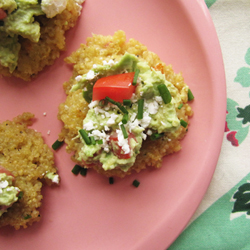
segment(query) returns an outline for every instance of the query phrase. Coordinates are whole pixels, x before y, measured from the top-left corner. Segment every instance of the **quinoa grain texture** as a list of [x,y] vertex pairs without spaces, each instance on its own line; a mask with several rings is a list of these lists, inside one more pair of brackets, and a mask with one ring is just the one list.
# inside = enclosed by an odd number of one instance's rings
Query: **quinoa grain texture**
[[[67,145],[66,149],[68,153],[73,153],[72,160],[78,164],[87,167],[82,163],[77,160],[79,152],[82,146],[80,139],[77,138],[78,130],[82,128],[83,121],[88,111],[88,104],[84,99],[82,95],[82,88],[74,92],[70,92],[71,87],[76,83],[75,76],[86,74],[95,64],[103,64],[103,60],[109,61],[111,59],[118,61],[125,52],[134,54],[148,62],[151,67],[161,71],[165,75],[166,79],[172,83],[178,90],[182,97],[183,106],[180,110],[176,107],[177,117],[189,123],[189,118],[194,113],[188,103],[187,86],[181,74],[175,74],[171,65],[166,66],[155,53],[148,51],[147,47],[134,39],[130,39],[127,43],[125,33],[121,30],[116,32],[113,36],[94,35],[88,38],[86,44],[82,44],[78,50],[72,53],[70,57],[66,58],[66,62],[73,65],[73,72],[72,77],[68,81],[64,83],[64,89],[67,95],[66,101],[59,106],[58,119],[63,122],[63,128],[59,136],[59,140],[64,140]],[[167,155],[171,154],[180,150],[181,146],[180,142],[187,132],[188,126],[185,128],[181,126],[175,133],[165,133],[163,137],[153,141],[149,138],[144,142],[133,166],[126,172],[123,171],[118,167],[112,170],[105,171],[100,165],[93,165],[91,168],[95,169],[98,173],[111,177],[115,176],[122,177],[132,173],[134,171],[139,172],[147,167],[160,168],[162,164],[162,158]]]
[[34,115],[27,112],[13,119],[13,121],[5,121],[0,124],[0,165],[11,172],[15,176],[14,186],[18,187],[23,193],[23,197],[13,204],[0,218],[0,227],[8,225],[12,226],[16,229],[25,228],[40,220],[40,216],[39,209],[43,196],[41,193],[41,189],[45,181],[48,185],[52,184],[51,180],[46,178],[45,175],[48,172],[57,174],[57,170],[54,165],[54,158],[52,150],[45,144],[40,133],[27,127],[33,124]]
[[45,66],[52,65],[56,59],[60,56],[60,52],[66,50],[65,36],[65,32],[71,28],[74,27],[80,14],[80,7],[75,0],[68,0],[67,6],[65,10],[61,13],[52,18],[46,18],[45,15],[34,18],[40,23],[40,29],[41,35],[38,43],[33,42],[27,39],[20,37],[19,41],[21,45],[21,49],[19,53],[18,64],[16,68],[11,75],[8,68],[0,65],[0,75],[6,76],[10,76],[12,75],[16,77],[21,78],[26,81],[29,81],[37,75]]

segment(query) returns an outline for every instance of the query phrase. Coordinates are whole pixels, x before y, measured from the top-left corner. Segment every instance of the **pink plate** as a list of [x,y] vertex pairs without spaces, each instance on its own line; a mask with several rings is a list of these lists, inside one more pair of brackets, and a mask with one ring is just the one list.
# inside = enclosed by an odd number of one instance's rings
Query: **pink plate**
[[[73,165],[64,147],[54,154],[61,178],[61,186],[54,188],[45,187],[43,190],[44,198],[41,210],[42,217],[41,221],[26,229],[16,230],[9,228],[0,229],[1,249],[34,249],[87,250],[104,249],[127,250],[144,249],[165,249],[172,243],[185,227],[199,204],[208,187],[218,160],[224,131],[226,108],[226,89],[222,57],[216,33],[204,0],[139,0],[135,1],[99,0],[86,0],[78,25],[67,33],[67,50],[52,66],[48,67],[34,80],[28,83],[12,78],[0,78],[0,121],[11,119],[25,111],[33,112],[38,117],[33,127],[42,133],[46,142],[50,145],[55,141],[61,128],[61,124],[57,119],[58,105],[66,99],[61,83],[68,80],[73,69],[64,63],[64,58],[79,47],[92,33],[109,35],[120,29],[125,31],[128,38],[134,38],[147,45],[148,49],[156,53],[168,64],[172,64],[175,72],[182,72],[186,82],[194,92],[195,99],[192,105],[194,113],[188,133],[182,142],[183,149],[179,153],[165,157],[162,168],[155,170],[147,170],[122,179],[115,179],[115,185],[110,185],[107,179],[89,170],[87,177],[75,176],[71,173]],[[137,178],[141,184],[137,189],[130,184]]]

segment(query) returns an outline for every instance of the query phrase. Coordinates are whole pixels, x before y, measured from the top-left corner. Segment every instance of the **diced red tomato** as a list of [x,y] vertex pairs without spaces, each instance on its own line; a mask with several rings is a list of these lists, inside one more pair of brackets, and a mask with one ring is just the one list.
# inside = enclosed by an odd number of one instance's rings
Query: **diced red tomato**
[[2,20],[7,16],[6,12],[2,9],[0,7],[0,20]]
[[132,84],[135,72],[129,72],[131,73],[127,73],[109,76],[98,79],[93,88],[93,95],[92,99],[93,101],[97,100],[101,100],[105,98],[106,97],[108,97],[118,102],[123,102],[124,99],[130,99],[135,90],[135,86]]
[[5,173],[7,175],[14,177],[14,176],[11,172],[0,165],[0,173]]
[[[113,133],[112,133],[110,137],[111,147],[114,154],[115,155],[120,159],[127,159],[131,157],[132,156],[131,154],[131,150],[130,153],[125,154],[121,146],[118,145],[118,137],[116,132],[115,132]],[[130,142],[132,138],[133,139],[136,140],[134,134],[130,133],[128,136],[128,142],[130,146]]]

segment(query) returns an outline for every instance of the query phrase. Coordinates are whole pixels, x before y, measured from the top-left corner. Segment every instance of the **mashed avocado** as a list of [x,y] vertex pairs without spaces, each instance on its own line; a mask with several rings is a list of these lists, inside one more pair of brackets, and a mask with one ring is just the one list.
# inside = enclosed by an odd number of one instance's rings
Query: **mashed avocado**
[[17,65],[18,56],[20,48],[21,47],[18,41],[18,36],[28,39],[33,42],[38,42],[40,37],[40,24],[35,20],[34,16],[45,15],[41,8],[41,5],[38,0],[15,0],[17,1],[10,0],[6,0],[0,4],[0,8],[6,11],[7,17],[1,20],[0,31],[0,64],[4,66],[9,68],[10,73],[13,72]]
[[[152,135],[160,136],[164,133],[170,133],[173,135],[180,125],[180,121],[177,116],[176,109],[181,102],[181,97],[174,85],[166,80],[164,75],[159,71],[152,69],[145,60],[139,59],[134,55],[127,53],[117,62],[111,60],[108,62],[103,61],[103,65],[96,65],[86,74],[75,77],[76,83],[72,86],[71,91],[75,91],[82,88],[85,99],[89,102],[89,109],[86,117],[83,121],[83,127],[79,129],[79,135],[82,145],[78,160],[83,162],[87,167],[90,164],[101,164],[104,170],[110,170],[119,167],[125,172],[134,164],[136,157],[140,152],[143,141]],[[106,76],[136,71],[135,68],[140,70],[135,91],[131,98],[131,104],[125,107],[128,113],[128,118],[126,122],[123,121],[124,114],[121,110],[118,105],[101,101],[91,101],[94,83],[99,79]],[[165,104],[157,87],[162,84],[166,85],[172,97],[169,103]],[[137,118],[138,108],[138,101],[143,99],[143,119]],[[92,143],[86,143],[81,133],[82,128],[87,134],[88,138],[92,139]],[[123,127],[129,137],[124,137]]]
[[12,183],[13,179],[13,177],[8,175],[4,173],[0,173],[0,216],[5,212],[6,212],[8,207],[9,207],[15,202],[18,200],[18,193],[21,191],[16,187],[14,187]]

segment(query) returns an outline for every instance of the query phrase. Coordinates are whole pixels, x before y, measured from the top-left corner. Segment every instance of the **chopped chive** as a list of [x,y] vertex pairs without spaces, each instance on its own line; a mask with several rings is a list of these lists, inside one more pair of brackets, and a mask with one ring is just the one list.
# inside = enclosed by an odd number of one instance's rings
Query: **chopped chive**
[[115,105],[117,105],[117,102],[112,99],[108,97],[105,97],[106,100]]
[[138,108],[137,119],[142,119],[143,117],[143,113],[144,99],[139,99],[138,102]]
[[18,197],[18,201],[19,200],[23,197],[24,192],[23,194],[23,191],[20,191],[17,197]]
[[104,98],[111,103],[115,105],[124,113],[128,113],[128,112],[125,107],[120,104],[120,103],[115,101],[112,99],[108,97]]
[[80,129],[79,132],[81,136],[87,145],[90,145],[91,144],[91,140],[88,136],[87,132],[83,129]]
[[188,89],[188,101],[190,101],[194,99],[194,96],[190,89]]
[[103,108],[103,107],[107,105],[107,100],[105,99],[103,99],[99,101],[98,105]]
[[26,220],[32,218],[32,216],[28,214],[29,215],[24,216],[25,221]]
[[125,124],[128,122],[128,114],[124,114],[122,119],[122,123]]
[[96,145],[96,142],[93,136],[90,137],[91,143],[92,145]]
[[139,181],[135,179],[132,184],[133,186],[137,187],[141,184],[140,183]]
[[179,111],[183,106],[183,103],[181,103],[178,107]]
[[119,103],[116,104],[118,107],[124,114],[128,114],[128,112],[124,106],[123,106]]
[[182,125],[185,129],[187,127],[188,123],[182,119],[180,121],[181,127]]
[[132,84],[135,85],[137,84],[138,74],[139,76],[140,71],[141,70],[137,69],[136,68],[135,73]]
[[83,91],[83,97],[86,101],[86,102],[90,103],[92,100],[92,91]]
[[113,177],[109,177],[109,184],[114,184],[114,178]]
[[167,104],[171,102],[171,98],[172,98],[170,93],[166,85],[165,84],[161,84],[157,86],[157,87],[162,98],[165,104]]
[[124,124],[121,124],[120,126],[123,133],[124,138],[127,139],[128,137],[127,131],[126,130],[124,126]]
[[123,105],[127,106],[131,106],[132,102],[130,99],[124,99],[123,101]]
[[52,147],[55,151],[56,150],[60,148],[64,143],[64,141],[61,141],[57,140],[53,143]]
[[101,139],[99,140],[97,140],[97,144],[103,144],[103,140]]
[[87,174],[87,170],[89,169],[85,168],[81,168],[80,170],[80,174],[83,176],[86,176]]
[[156,140],[164,136],[164,133],[159,133],[161,134],[157,133],[153,133],[150,137],[151,140]]
[[71,171],[73,174],[78,175],[80,172],[82,168],[81,166],[76,164]]

